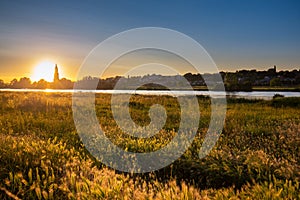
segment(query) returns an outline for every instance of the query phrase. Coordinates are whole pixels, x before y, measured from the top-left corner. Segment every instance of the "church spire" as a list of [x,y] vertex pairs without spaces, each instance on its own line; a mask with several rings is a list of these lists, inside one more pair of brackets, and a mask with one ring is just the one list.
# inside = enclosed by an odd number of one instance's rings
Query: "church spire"
[[58,82],[59,80],[59,76],[57,64],[55,64],[55,69],[53,82]]

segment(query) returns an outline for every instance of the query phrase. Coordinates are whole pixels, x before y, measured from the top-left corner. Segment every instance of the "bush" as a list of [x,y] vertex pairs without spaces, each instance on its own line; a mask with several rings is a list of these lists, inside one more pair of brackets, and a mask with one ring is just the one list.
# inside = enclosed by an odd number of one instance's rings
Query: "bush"
[[275,107],[300,107],[300,98],[298,97],[290,97],[280,98],[276,97],[278,98],[273,98],[272,102],[271,100],[271,105]]
[[274,93],[273,99],[279,98],[283,98],[285,96],[277,93],[275,95]]

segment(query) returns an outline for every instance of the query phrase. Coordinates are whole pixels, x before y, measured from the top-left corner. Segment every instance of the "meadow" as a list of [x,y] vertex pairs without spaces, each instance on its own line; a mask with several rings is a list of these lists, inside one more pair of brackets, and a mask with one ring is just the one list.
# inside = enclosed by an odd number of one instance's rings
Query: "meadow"
[[[210,99],[206,97],[198,97],[201,114],[198,132],[190,148],[176,161],[167,167],[150,173],[138,174],[117,171],[98,162],[85,148],[76,131],[73,119],[71,94],[56,93],[0,92],[0,199],[300,199],[300,98],[278,98],[270,101],[238,99],[228,99],[225,125],[216,146],[205,158],[199,160],[198,153],[210,121]],[[163,129],[155,136],[150,139],[141,139],[130,137],[122,132],[114,121],[110,108],[110,94],[96,94],[96,110],[100,125],[105,132],[107,137],[120,147],[129,151],[138,152],[147,152],[156,150],[170,142],[178,129],[180,121],[180,109],[176,98],[165,96],[154,97],[150,96],[133,95],[130,100],[130,111],[132,119],[138,124],[145,125],[150,123],[148,112],[151,105],[155,103],[161,104],[166,108],[167,119]]]

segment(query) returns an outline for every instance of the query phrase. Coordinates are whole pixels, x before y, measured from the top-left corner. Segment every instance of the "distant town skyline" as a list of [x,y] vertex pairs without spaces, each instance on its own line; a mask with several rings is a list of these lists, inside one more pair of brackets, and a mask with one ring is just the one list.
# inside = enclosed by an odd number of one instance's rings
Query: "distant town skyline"
[[[133,28],[149,26],[169,28],[179,31],[191,37],[201,44],[208,52],[216,63],[220,71],[234,71],[244,69],[251,69],[264,70],[276,65],[278,70],[291,70],[300,68],[300,2],[291,0],[283,1],[278,0],[270,1],[239,1],[235,0],[223,1],[191,1],[187,2],[177,1],[154,1],[148,2],[132,1],[128,2],[118,1],[93,1],[89,2],[75,1],[64,2],[58,1],[45,2],[29,0],[30,1],[0,1],[0,79],[9,82],[14,78],[31,77],[36,67],[46,60],[59,64],[62,76],[75,81],[77,71],[86,56],[98,43],[115,34]],[[129,66],[131,62],[127,61],[115,66],[115,70],[111,72],[111,77],[116,75],[123,69]],[[181,74],[189,71],[184,66],[180,67],[180,63],[174,63],[179,66]]]
[[[37,81],[31,81],[31,79],[27,77],[23,77],[19,79],[14,79],[8,83],[6,83],[0,79],[0,89],[72,89],[76,83],[76,89],[98,89],[102,90],[121,89],[137,89],[158,90],[160,89],[165,90],[164,84],[180,90],[184,88],[189,90],[190,86],[196,90],[207,90],[207,83],[209,83],[213,90],[222,90],[224,84],[224,86],[226,91],[252,91],[254,87],[257,90],[279,90],[300,91],[300,70],[284,71],[278,71],[276,66],[262,71],[254,70],[239,70],[235,72],[223,72],[210,74],[208,73],[201,74],[197,73],[190,73],[171,75],[152,74],[128,76],[118,76],[106,78],[102,78],[93,76],[86,76],[79,80],[74,82],[64,77],[60,78],[58,65],[56,63],[55,66],[52,81],[47,81],[43,78]],[[189,86],[186,88],[185,81],[189,81]],[[221,74],[222,80],[219,80]]]

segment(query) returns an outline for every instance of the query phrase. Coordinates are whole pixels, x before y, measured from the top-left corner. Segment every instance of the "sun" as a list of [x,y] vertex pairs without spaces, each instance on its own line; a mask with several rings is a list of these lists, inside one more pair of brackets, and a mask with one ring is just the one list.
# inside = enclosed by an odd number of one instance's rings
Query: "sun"
[[53,80],[55,65],[55,63],[51,61],[42,61],[42,62],[35,66],[35,67],[30,78],[33,81],[40,81],[38,80],[43,79],[49,82],[52,82]]

